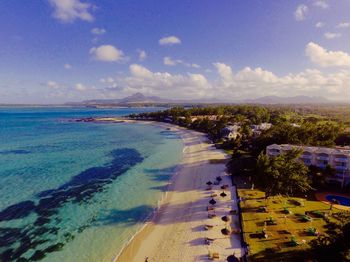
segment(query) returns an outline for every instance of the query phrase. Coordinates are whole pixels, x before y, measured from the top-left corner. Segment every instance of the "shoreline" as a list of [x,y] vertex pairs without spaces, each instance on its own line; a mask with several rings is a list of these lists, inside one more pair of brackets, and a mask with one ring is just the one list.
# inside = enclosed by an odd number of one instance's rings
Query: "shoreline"
[[[123,118],[113,118],[109,117],[89,119],[88,122],[140,123],[154,125],[177,132],[183,141],[184,147],[181,161],[168,182],[167,188],[157,206],[143,224],[125,244],[119,252],[113,257],[113,261],[168,261],[172,260],[179,261],[194,261],[199,260],[204,261],[209,260],[208,253],[219,253],[221,258],[234,254],[238,257],[242,256],[241,244],[238,233],[225,237],[220,231],[223,227],[228,228],[239,229],[237,221],[238,216],[232,215],[232,220],[228,222],[222,222],[219,215],[228,215],[230,210],[237,210],[233,187],[228,189],[227,198],[223,200],[216,197],[218,205],[214,207],[218,217],[214,219],[208,219],[207,207],[210,194],[219,195],[222,190],[218,186],[209,192],[205,190],[207,180],[215,181],[215,176],[223,176],[223,184],[232,185],[230,177],[226,175],[226,168],[227,154],[210,144],[205,134],[168,123],[146,120],[138,120]],[[204,230],[204,224],[212,223],[215,229],[210,232]],[[216,241],[209,246],[203,241],[209,236]],[[214,159],[219,161],[214,163],[210,161]]]

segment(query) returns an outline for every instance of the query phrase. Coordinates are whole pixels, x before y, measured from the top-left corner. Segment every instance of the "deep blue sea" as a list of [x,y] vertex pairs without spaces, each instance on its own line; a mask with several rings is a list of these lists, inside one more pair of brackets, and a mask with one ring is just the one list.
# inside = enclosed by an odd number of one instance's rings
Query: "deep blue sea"
[[183,146],[181,140],[176,133],[157,126],[142,124],[112,123],[91,123],[75,122],[70,120],[85,117],[108,116],[119,116],[139,112],[159,110],[154,108],[102,109],[80,108],[12,108],[0,107],[0,261],[111,261],[135,232],[143,225],[143,221],[150,215],[164,193],[164,189],[170,176],[181,159]]

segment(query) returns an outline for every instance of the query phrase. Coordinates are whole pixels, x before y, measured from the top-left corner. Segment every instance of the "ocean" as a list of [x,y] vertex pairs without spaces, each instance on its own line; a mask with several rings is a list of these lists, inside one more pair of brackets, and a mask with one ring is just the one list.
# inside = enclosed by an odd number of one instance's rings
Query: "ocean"
[[134,113],[159,110],[158,108],[137,108],[105,109],[81,108],[19,108],[1,107],[0,112],[0,261],[111,261],[120,251],[125,244],[143,225],[145,220],[150,216],[165,192],[167,182],[181,160],[183,147],[181,139],[176,133],[154,125],[122,123],[108,123],[76,122],[71,120],[85,117],[120,116]]

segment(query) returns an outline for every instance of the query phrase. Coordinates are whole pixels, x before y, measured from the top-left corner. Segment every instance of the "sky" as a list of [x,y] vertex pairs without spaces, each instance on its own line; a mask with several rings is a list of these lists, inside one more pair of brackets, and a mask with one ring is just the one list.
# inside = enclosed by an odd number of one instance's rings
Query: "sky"
[[306,95],[311,96],[321,96],[334,100],[350,101],[350,0],[176,0],[143,0],[0,0],[0,103],[33,103],[46,104],[97,99],[121,98],[139,92],[148,95],[177,99],[216,99],[232,101],[271,95],[284,96]]

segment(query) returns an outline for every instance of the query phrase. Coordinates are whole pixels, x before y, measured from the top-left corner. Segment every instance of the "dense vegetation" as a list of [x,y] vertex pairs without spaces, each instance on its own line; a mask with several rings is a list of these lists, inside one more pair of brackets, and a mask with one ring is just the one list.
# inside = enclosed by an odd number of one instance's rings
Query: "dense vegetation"
[[308,176],[307,177],[308,169],[302,162],[296,160],[302,152],[297,150],[293,150],[270,159],[266,154],[260,154],[257,160],[256,171],[254,174],[254,181],[258,184],[260,188],[264,188],[266,198],[267,197],[280,194],[285,195],[292,195],[299,192],[305,193],[311,189],[311,182]]

